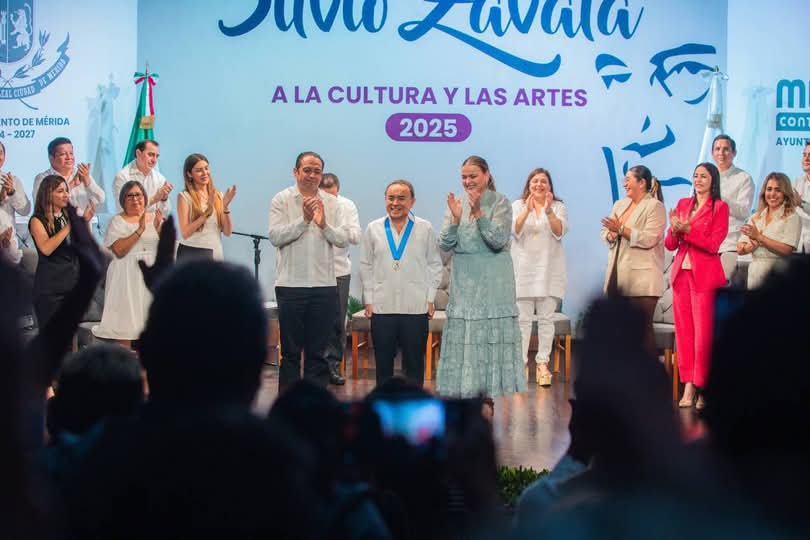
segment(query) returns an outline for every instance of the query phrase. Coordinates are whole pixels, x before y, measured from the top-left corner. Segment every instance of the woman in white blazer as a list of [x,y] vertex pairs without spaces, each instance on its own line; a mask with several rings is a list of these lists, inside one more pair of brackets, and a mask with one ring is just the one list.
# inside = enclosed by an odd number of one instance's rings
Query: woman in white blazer
[[[512,235],[511,252],[515,272],[517,301],[519,313],[523,362],[527,365],[532,323],[536,318],[538,327],[538,341],[536,358],[536,384],[550,387],[552,375],[548,367],[549,358],[554,336],[554,325],[552,316],[564,296],[567,280],[565,255],[562,244],[562,236],[568,232],[567,210],[562,201],[555,195],[551,175],[546,169],[538,168],[529,173],[521,197],[512,204]],[[528,366],[525,373],[528,380]]]
[[650,351],[655,352],[652,319],[656,304],[664,289],[664,233],[666,225],[666,212],[660,190],[660,185],[646,166],[640,165],[628,170],[624,183],[627,197],[616,201],[609,216],[603,217],[601,235],[610,247],[603,290],[610,296],[619,294],[632,299],[643,311],[646,322],[646,341]]

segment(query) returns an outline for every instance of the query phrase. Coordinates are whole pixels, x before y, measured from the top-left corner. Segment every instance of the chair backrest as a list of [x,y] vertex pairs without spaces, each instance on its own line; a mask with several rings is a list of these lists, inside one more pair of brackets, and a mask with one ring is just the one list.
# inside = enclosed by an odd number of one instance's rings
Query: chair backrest
[[654,322],[674,324],[674,318],[672,306],[672,292],[671,287],[670,274],[674,257],[674,252],[666,250],[665,253],[663,281],[664,279],[664,287],[662,296],[658,300],[653,317]]

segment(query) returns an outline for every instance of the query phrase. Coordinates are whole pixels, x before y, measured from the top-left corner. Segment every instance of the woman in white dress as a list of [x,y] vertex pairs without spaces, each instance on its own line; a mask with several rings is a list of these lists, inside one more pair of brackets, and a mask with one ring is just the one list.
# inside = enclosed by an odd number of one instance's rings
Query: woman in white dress
[[[532,322],[537,319],[538,333],[535,380],[538,385],[550,386],[552,376],[548,364],[554,336],[554,325],[552,317],[564,295],[567,283],[566,264],[561,238],[568,232],[567,210],[562,201],[555,196],[550,172],[538,167],[529,173],[520,199],[512,204],[513,219],[511,252],[515,270],[517,302],[519,311],[523,361],[527,365]],[[528,380],[528,365],[525,373]]]
[[772,268],[794,251],[799,244],[801,233],[801,221],[795,210],[793,189],[789,179],[785,174],[773,172],[767,176],[761,190],[757,210],[741,228],[742,235],[737,245],[737,252],[741,255],[751,253],[753,260],[748,269],[747,285],[749,289],[758,288]]
[[152,214],[146,212],[146,191],[139,181],[128,181],[122,188],[119,195],[119,201],[123,211],[112,218],[105,234],[104,244],[115,254],[107,269],[104,305],[101,322],[91,329],[96,337],[118,341],[123,346],[130,347],[132,340],[138,339],[145,323],[152,297],[145,284],[137,261],[143,260],[148,264],[153,264],[157,250],[159,230],[164,220],[159,210]]
[[224,195],[215,188],[206,157],[198,153],[187,156],[184,165],[184,181],[185,189],[178,195],[177,204],[178,219],[181,236],[177,252],[177,259],[204,258],[219,260],[224,260],[221,235],[230,236],[233,230],[229,206],[236,193],[236,185],[229,187]]

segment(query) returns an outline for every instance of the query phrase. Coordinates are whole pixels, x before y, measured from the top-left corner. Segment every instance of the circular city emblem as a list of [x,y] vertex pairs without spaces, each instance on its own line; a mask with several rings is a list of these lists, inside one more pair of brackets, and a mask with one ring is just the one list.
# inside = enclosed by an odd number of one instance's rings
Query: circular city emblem
[[[38,109],[25,101],[25,99],[40,93],[61,75],[70,61],[67,52],[69,41],[69,32],[61,44],[53,50],[48,50],[50,35],[45,29],[35,33],[34,0],[0,0],[0,100],[18,100],[31,109]],[[27,59],[33,49],[33,54]]]

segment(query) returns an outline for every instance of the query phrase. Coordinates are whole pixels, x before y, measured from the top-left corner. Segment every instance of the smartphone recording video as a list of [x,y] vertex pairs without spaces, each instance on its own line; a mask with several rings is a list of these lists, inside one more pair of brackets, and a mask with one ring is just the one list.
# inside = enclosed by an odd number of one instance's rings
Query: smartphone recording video
[[446,427],[446,419],[444,403],[440,399],[430,398],[422,398],[399,401],[378,400],[373,402],[372,408],[378,417],[383,434],[388,438],[401,437],[412,446],[424,446],[432,441],[444,438]]

